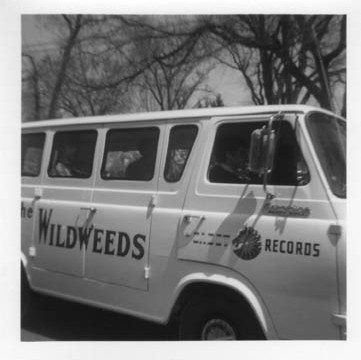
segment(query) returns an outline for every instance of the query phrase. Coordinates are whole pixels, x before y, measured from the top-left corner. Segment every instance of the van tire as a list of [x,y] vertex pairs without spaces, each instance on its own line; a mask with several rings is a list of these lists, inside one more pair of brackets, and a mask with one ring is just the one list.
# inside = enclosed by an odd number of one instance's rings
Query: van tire
[[29,311],[31,307],[32,297],[33,297],[31,289],[29,285],[27,277],[24,269],[22,265],[21,266],[21,320],[24,320],[29,313]]
[[224,298],[217,297],[212,299],[206,298],[201,298],[193,299],[184,309],[181,316],[179,332],[179,336],[181,340],[243,340],[248,338],[245,333],[246,326],[248,319],[247,314],[243,314],[238,303]]

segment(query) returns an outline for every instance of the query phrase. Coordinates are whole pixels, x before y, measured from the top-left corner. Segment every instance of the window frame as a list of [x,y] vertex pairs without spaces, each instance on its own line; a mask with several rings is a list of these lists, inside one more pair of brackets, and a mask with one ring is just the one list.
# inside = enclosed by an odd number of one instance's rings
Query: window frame
[[[313,126],[315,122],[312,117],[315,115],[320,115],[328,118],[330,122],[332,118],[339,122],[343,122],[345,127],[345,140],[347,143],[347,121],[341,117],[334,114],[327,113],[320,111],[311,111],[306,114],[305,118],[305,122],[307,131],[310,138],[311,145],[315,152],[315,156],[320,166],[321,171],[326,180],[327,185],[333,195],[340,199],[347,199],[347,193],[346,189],[344,194],[337,191],[333,185],[332,178],[327,170],[326,162],[323,160],[327,160],[326,158],[322,158],[322,151],[324,150],[318,142],[317,140],[319,140],[316,135],[315,130]],[[346,180],[346,186],[347,184],[347,147],[346,145],[345,167],[345,171],[344,175]]]
[[[144,126],[138,126],[116,127],[110,127],[105,131],[104,138],[104,143],[101,163],[100,170],[100,179],[108,183],[116,181],[136,183],[151,183],[154,179],[156,171],[157,159],[159,156],[158,150],[161,137],[161,129],[157,126],[153,124],[148,124]],[[146,180],[142,179],[134,179],[114,177],[108,177],[104,176],[106,164],[107,157],[110,145],[109,142],[109,138],[113,132],[121,132],[134,131],[139,132],[145,131],[150,129],[156,130],[156,149],[153,166],[153,173],[151,178]]]
[[[192,123],[190,124],[176,124],[171,127],[168,134],[168,141],[164,167],[163,174],[163,178],[165,182],[170,184],[174,184],[178,182],[182,179],[185,169],[187,165],[198,136],[199,132],[199,128],[196,124]],[[168,161],[170,157],[169,151],[170,149],[170,141],[172,134],[173,130],[177,128],[186,128],[184,127],[192,128],[196,130],[194,138],[188,154],[184,165],[180,174],[177,180],[172,181],[167,179],[166,174],[167,167]]]
[[[46,144],[47,135],[45,131],[41,131],[37,132],[22,132],[21,137],[21,177],[32,178],[38,178],[41,176],[42,172],[43,164],[44,160],[44,156]],[[41,135],[43,136],[43,140],[41,153],[40,160],[40,164],[38,173],[36,175],[24,174],[23,173],[23,152],[22,154],[23,148],[23,137],[26,136],[35,136],[37,135]]]
[[[249,124],[257,124],[257,123],[261,126],[267,124],[269,118],[263,118],[259,116],[255,118],[249,117],[242,119],[238,117],[230,119],[223,119],[217,124],[216,124],[212,139],[210,143],[210,150],[209,155],[207,159],[207,164],[205,176],[205,179],[207,183],[213,186],[263,186],[263,176],[260,182],[256,183],[251,181],[247,182],[214,182],[210,181],[209,176],[210,168],[212,159],[214,156],[215,146],[220,128],[226,125]],[[297,121],[297,119],[293,125],[293,121],[288,121],[287,119],[279,120],[280,122],[286,122],[292,131],[294,136],[293,136],[297,149],[297,156],[301,156],[302,159],[307,169],[308,177],[308,181],[303,184],[277,184],[269,182],[268,185],[270,186],[303,187],[310,185],[311,181],[311,172],[309,164],[307,162],[306,157],[303,153],[299,141],[295,132],[295,128]],[[276,150],[277,152],[277,145]],[[275,159],[276,161],[276,154]]]
[[[97,155],[96,152],[99,135],[97,129],[91,128],[86,128],[80,129],[57,129],[53,131],[48,161],[47,174],[47,178],[57,180],[62,179],[85,180],[89,179],[93,176],[94,168],[94,162]],[[92,157],[90,164],[90,171],[88,176],[57,176],[51,174],[51,166],[53,159],[54,146],[56,141],[57,134],[63,134],[66,133],[95,133],[93,152]]]

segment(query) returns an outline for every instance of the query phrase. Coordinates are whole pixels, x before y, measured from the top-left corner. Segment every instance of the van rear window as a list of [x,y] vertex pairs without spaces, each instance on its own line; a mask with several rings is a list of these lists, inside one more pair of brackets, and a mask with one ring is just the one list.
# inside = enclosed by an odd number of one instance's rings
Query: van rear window
[[54,136],[54,138],[51,157],[48,169],[48,175],[51,177],[74,178],[87,178],[91,176],[97,135],[96,130],[89,130],[85,131],[63,131],[57,132]]
[[21,165],[21,175],[23,176],[36,177],[40,174],[42,157],[45,139],[45,133],[38,133],[36,134],[23,134],[22,137]]

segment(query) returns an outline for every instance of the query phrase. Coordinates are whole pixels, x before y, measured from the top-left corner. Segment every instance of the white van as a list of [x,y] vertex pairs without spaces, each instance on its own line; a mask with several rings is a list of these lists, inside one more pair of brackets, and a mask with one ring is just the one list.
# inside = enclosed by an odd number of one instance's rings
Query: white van
[[180,339],[346,339],[346,254],[345,219],[346,198],[345,121],[330,112],[308,106],[286,105],[192,110],[42,121],[22,124],[21,262],[23,305],[30,290],[116,311],[159,323],[178,321]]

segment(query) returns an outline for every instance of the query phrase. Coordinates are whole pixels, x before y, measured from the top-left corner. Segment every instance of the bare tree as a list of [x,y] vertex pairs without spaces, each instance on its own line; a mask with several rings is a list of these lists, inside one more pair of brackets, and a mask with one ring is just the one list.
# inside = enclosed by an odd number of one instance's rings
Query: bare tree
[[[58,35],[51,52],[44,54],[35,54],[30,51],[23,51],[23,92],[24,106],[33,101],[31,113],[34,118],[104,114],[129,110],[132,106],[131,99],[137,97],[146,100],[145,108],[168,109],[177,109],[189,106],[190,100],[200,90],[207,90],[203,84],[214,65],[212,58],[241,72],[255,104],[294,103],[307,103],[311,98],[326,108],[332,108],[332,98],[345,88],[346,17],[322,15],[259,15],[205,16],[140,16],[58,15],[54,16],[44,16],[48,22],[48,27]],[[346,111],[344,94],[342,111]]]
[[[22,93],[23,113],[23,117],[28,117],[38,119],[40,118],[41,105],[40,102],[40,95],[39,74],[36,62],[32,56],[28,54],[24,54],[24,60],[28,62],[28,66],[30,66],[30,69],[23,69],[23,76],[22,80],[23,86]],[[28,110],[31,114],[25,114]],[[25,104],[30,104],[26,107]],[[29,88],[24,88],[26,86]]]
[[73,49],[77,39],[80,30],[82,26],[82,16],[78,15],[74,18],[70,16],[62,15],[68,27],[69,33],[68,37],[65,44],[62,56],[60,63],[60,67],[57,73],[55,84],[52,93],[49,107],[48,118],[54,118],[56,111],[56,106],[61,90],[65,78],[67,67],[70,61],[71,57],[71,53]]
[[203,60],[195,46],[200,44],[197,37],[186,34],[174,36],[160,27],[153,27],[154,17],[69,15],[45,17],[49,29],[58,34],[58,40],[54,42],[55,50],[41,57],[32,57],[31,53],[24,52],[24,57],[31,66],[27,67],[28,76],[24,78],[24,89],[32,88],[32,93],[36,94],[40,109],[36,113],[35,118],[93,115],[129,110],[133,91],[148,91],[155,100],[159,109],[172,109],[185,107],[193,94],[197,91],[211,69],[211,66],[202,64]]
[[[49,30],[57,35],[49,51],[46,50],[40,53],[35,48],[35,55],[28,49],[23,50],[23,81],[24,99],[34,98],[36,111],[32,112],[31,119],[37,119],[69,116],[78,116],[102,114],[117,111],[125,106],[126,102],[125,98],[126,88],[121,80],[113,86],[114,74],[125,74],[125,67],[123,59],[119,58],[111,42],[112,25],[108,22],[109,17],[99,16],[71,15],[61,16],[41,16]],[[26,107],[27,103],[22,104]]]
[[220,107],[224,107],[224,103],[221,94],[217,93],[215,97],[210,96],[206,96],[198,100],[194,107],[195,108],[201,108]]
[[[191,98],[196,92],[208,90],[202,85],[210,72],[213,68],[213,64],[209,61],[205,62],[204,56],[198,56],[197,51],[190,52],[187,57],[182,59],[182,61],[178,61],[178,56],[172,57],[172,62],[166,61],[156,57],[156,60],[143,73],[139,78],[137,82],[138,88],[151,94],[159,110],[165,110],[180,109],[184,108],[188,105]],[[151,42],[148,45],[148,50],[153,52],[156,48],[158,54],[164,53],[169,49],[170,43],[178,43],[179,39],[169,39],[166,42],[156,45]],[[138,49],[144,54],[145,44]]]
[[191,31],[184,31],[183,28],[189,21],[188,17],[176,16],[163,17],[145,16],[135,17],[118,17],[120,21],[128,26],[128,36],[132,39],[133,73],[141,72],[135,81],[133,88],[135,92],[140,93],[140,107],[149,110],[162,110],[181,109],[189,106],[190,100],[196,93],[209,91],[204,83],[208,75],[214,68],[214,62],[210,57],[205,46],[205,42],[200,41],[200,31],[198,34]]
[[[277,103],[302,102],[308,100],[311,96],[323,107],[332,109],[331,92],[330,83],[334,77],[345,72],[346,26],[346,16],[306,15],[241,15],[239,16],[214,16],[204,17],[199,26],[212,35],[216,41],[220,42],[228,53],[222,61],[227,63],[241,71],[251,92],[253,101],[257,104],[266,102],[270,104]],[[303,94],[303,99],[298,98]]]

